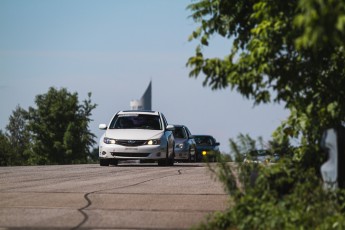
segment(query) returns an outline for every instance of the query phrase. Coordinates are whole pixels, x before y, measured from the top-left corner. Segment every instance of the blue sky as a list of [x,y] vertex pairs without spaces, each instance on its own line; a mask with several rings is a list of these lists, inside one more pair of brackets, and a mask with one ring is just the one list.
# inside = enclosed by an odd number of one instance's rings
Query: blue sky
[[[98,124],[107,123],[117,111],[130,108],[130,101],[141,97],[152,79],[153,109],[164,113],[169,123],[176,124],[185,124],[195,134],[212,134],[221,144],[220,148],[224,152],[230,152],[228,139],[236,137],[239,133],[248,134],[255,138],[261,136],[267,141],[275,127],[289,115],[282,105],[272,104],[253,107],[253,102],[245,99],[236,92],[232,92],[228,89],[217,91],[202,86],[203,76],[197,79],[188,77],[189,70],[185,65],[189,57],[194,54],[196,42],[188,42],[188,37],[197,26],[189,17],[190,13],[186,8],[192,1],[185,0],[0,0],[0,128],[4,131],[13,110],[19,105],[25,109],[34,105],[35,95],[46,93],[50,87],[67,88],[70,92],[78,92],[80,102],[87,98],[87,93],[92,92],[92,101],[98,105],[93,114],[90,129],[100,138],[102,131],[98,130]],[[231,47],[231,41],[214,37],[205,53],[209,56],[223,57]]]

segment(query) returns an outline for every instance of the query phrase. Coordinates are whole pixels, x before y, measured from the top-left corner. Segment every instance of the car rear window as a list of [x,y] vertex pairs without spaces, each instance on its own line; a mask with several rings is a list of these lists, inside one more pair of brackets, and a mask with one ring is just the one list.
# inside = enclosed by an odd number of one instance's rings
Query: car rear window
[[162,128],[160,117],[156,115],[136,114],[123,114],[115,116],[111,123],[109,128],[112,129],[144,129],[157,130],[161,130]]

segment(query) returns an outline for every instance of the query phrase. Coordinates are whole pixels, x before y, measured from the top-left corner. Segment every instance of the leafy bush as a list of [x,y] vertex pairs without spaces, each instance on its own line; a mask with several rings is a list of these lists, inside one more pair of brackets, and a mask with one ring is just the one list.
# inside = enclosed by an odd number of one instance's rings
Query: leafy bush
[[261,164],[233,164],[222,161],[216,166],[210,166],[210,169],[216,174],[218,179],[222,182],[234,201],[233,205],[223,212],[218,212],[209,217],[206,222],[199,225],[195,229],[345,229],[345,190],[327,191],[323,189],[322,182],[317,175],[319,174],[312,168],[307,169],[299,166],[302,165],[287,157],[276,164],[267,165]]

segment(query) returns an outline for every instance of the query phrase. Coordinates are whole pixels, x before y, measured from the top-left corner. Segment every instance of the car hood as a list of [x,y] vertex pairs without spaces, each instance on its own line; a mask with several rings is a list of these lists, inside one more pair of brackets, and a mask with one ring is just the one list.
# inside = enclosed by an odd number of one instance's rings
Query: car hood
[[197,146],[196,149],[201,151],[204,150],[213,150],[216,148],[213,146]]
[[163,135],[164,131],[160,130],[156,130],[138,129],[110,129],[106,131],[105,136],[106,137],[114,139],[134,140],[143,140],[154,139],[158,139]]

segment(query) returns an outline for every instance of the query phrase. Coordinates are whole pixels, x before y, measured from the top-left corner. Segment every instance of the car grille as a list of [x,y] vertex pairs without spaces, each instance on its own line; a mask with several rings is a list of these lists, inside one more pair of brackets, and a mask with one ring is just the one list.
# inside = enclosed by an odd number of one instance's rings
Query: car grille
[[124,146],[138,146],[142,145],[147,141],[145,140],[116,140],[116,144]]
[[112,156],[125,157],[147,157],[151,154],[149,153],[135,153],[119,152],[111,152]]

